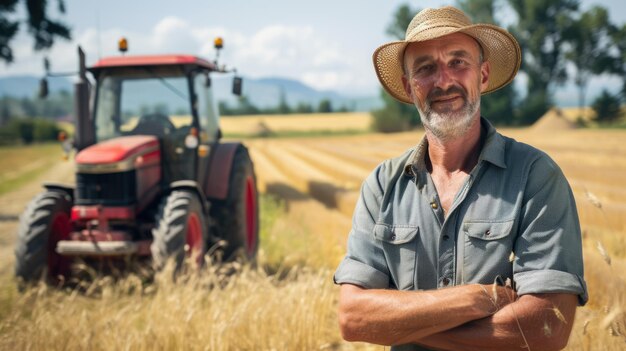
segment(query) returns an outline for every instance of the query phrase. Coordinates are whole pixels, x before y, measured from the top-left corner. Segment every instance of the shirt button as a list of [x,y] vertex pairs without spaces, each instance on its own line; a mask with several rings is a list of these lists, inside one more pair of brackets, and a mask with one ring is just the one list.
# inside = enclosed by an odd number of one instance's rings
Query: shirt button
[[390,238],[392,241],[396,239],[396,235],[394,234],[392,234]]
[[435,202],[431,202],[431,207],[432,209],[436,209],[438,208],[438,204]]
[[450,279],[448,278],[443,278],[442,282],[443,286],[448,286],[450,283]]
[[444,241],[446,241],[450,238],[449,237],[448,235],[444,235],[443,238]]
[[491,234],[490,230],[486,230],[485,233],[485,235],[489,236]]

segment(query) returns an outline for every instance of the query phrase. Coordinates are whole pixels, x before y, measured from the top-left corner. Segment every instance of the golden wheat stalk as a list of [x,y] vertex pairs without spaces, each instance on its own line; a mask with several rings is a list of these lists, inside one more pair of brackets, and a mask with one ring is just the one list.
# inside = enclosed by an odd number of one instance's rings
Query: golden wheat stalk
[[610,266],[611,264],[611,258],[607,251],[604,247],[600,241],[596,241],[596,247],[598,251],[602,257],[605,262]]
[[608,313],[603,319],[600,324],[601,328],[606,329],[610,327],[613,323],[617,317],[621,315],[623,311],[621,307],[617,305],[610,309],[609,309]]
[[585,188],[584,193],[588,201],[594,206],[599,209],[602,209],[602,203],[597,196],[586,189]]

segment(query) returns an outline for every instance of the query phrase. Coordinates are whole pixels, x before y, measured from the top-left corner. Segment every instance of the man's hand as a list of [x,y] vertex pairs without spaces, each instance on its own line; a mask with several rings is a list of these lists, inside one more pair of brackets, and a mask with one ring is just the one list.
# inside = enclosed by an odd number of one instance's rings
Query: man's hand
[[351,284],[342,284],[340,289],[339,308],[339,324],[344,339],[351,341],[362,341],[385,345],[396,345],[408,343],[416,343],[422,338],[460,326],[474,320],[482,319],[495,313],[500,309],[515,300],[516,296],[512,289],[505,287],[477,284],[458,286],[438,290],[418,291],[407,291],[367,289]]

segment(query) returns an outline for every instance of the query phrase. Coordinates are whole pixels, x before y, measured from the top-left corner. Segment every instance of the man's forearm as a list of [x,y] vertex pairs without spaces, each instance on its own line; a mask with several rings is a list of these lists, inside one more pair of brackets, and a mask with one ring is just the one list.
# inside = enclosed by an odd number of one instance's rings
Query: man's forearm
[[425,337],[420,340],[419,344],[432,348],[446,350],[534,350],[560,350],[566,346],[573,322],[577,301],[577,296],[569,294],[538,294],[521,296],[517,301],[505,307],[494,315],[478,320],[472,321],[458,327]]
[[414,343],[424,337],[459,326],[473,320],[484,318],[495,312],[499,307],[493,304],[498,300],[504,302],[503,288],[497,288],[502,297],[496,298],[492,297],[483,286],[475,284],[428,291],[404,291],[373,289],[364,289],[355,285],[345,284],[341,287],[339,306],[339,318],[341,330],[345,339],[351,341],[362,341],[386,345],[394,345],[408,343]]

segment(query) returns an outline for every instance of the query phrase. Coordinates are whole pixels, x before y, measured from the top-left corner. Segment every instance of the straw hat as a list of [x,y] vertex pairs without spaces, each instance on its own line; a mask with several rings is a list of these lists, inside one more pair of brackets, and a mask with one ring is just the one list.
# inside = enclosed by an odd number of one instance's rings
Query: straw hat
[[405,91],[402,83],[404,51],[409,43],[416,42],[422,42],[438,38],[450,34],[459,32],[464,33],[474,38],[481,45],[484,55],[484,60],[490,62],[491,68],[488,87],[482,94],[493,92],[511,82],[515,76],[521,64],[521,50],[517,41],[509,32],[497,26],[488,24],[472,24],[471,20],[461,11],[451,6],[447,6],[437,9],[428,8],[419,12],[410,23],[406,31],[405,40],[387,43],[377,48],[373,55],[374,66],[378,77],[385,90],[398,100],[410,104],[414,104]]

